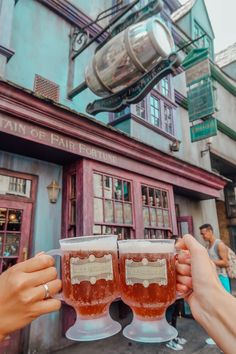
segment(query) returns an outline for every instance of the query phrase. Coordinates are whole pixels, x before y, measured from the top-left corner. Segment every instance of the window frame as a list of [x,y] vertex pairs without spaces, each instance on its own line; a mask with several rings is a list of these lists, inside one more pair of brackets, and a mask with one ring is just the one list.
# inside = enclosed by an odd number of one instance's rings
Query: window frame
[[[98,235],[103,233],[103,231],[106,227],[111,229],[111,233],[116,233],[116,229],[121,229],[121,233],[117,234],[119,239],[128,238],[125,235],[125,230],[129,230],[130,238],[132,238],[134,226],[134,210],[133,191],[132,180],[123,177],[117,176],[118,175],[95,170],[93,170],[93,174],[92,178],[93,180],[93,191],[92,195],[93,203],[93,234]],[[103,216],[102,214],[103,221],[95,221],[94,208],[95,204],[94,203],[95,198],[103,201],[102,202]],[[113,208],[113,215],[114,219],[113,222],[106,221],[106,207],[105,203],[107,200],[112,202]],[[101,175],[101,192],[102,192],[101,196],[96,195],[94,191],[94,175]],[[104,182],[107,177],[111,179],[111,198],[108,198],[105,194],[105,189]],[[125,223],[125,204],[131,205],[131,211],[132,223]],[[122,203],[122,214],[123,222],[117,222],[117,215],[116,202]],[[121,198],[118,198],[119,195],[115,196],[115,181],[121,181],[121,186],[122,191]],[[125,200],[124,195],[124,183],[130,183],[130,200]],[[96,226],[101,227],[101,233],[95,233],[94,231]]]

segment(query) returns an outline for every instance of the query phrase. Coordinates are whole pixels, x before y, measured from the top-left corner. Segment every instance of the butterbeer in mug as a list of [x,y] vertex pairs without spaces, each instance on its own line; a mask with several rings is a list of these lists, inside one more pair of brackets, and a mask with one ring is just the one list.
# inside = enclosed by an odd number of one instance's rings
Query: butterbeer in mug
[[176,276],[175,265],[174,240],[144,240],[135,240],[119,241],[120,267],[120,284],[121,297],[124,302],[131,307],[134,315],[133,321],[123,332],[125,336],[131,339],[144,342],[161,342],[173,338],[177,335],[177,331],[166,322],[165,316],[166,308],[176,300]]
[[77,319],[75,323],[66,333],[67,338],[74,340],[85,341],[94,340],[108,337],[120,331],[121,327],[120,324],[112,320],[109,314],[109,306],[113,300],[117,298],[119,294],[119,279],[118,268],[117,245],[117,236],[111,235],[106,235],[102,236],[86,236],[60,240],[62,263],[62,282],[63,296],[66,303],[72,306],[75,310],[77,315]]

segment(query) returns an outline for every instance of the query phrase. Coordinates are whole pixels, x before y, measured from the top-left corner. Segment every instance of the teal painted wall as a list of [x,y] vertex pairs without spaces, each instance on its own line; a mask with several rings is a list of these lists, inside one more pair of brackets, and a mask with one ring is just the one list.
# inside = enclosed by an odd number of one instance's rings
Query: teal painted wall
[[224,72],[228,75],[235,80],[236,80],[236,61],[232,63],[231,63],[225,67],[223,69]]
[[[62,193],[60,192],[58,200],[56,204],[49,203],[47,191],[47,186],[54,179],[58,181],[60,186],[62,185],[62,166],[9,153],[0,151],[0,167],[15,171],[36,175],[38,176],[38,187],[37,196],[35,204],[35,213],[33,227],[33,246],[31,250],[31,255],[43,250],[45,251],[59,247],[59,243],[58,241],[61,235],[61,217]],[[51,348],[56,348],[61,346],[65,346],[65,339],[61,337],[61,329],[60,312],[59,312],[43,316],[33,322],[30,328],[30,341],[29,345],[30,349],[29,353],[35,353],[44,352]]]
[[[193,22],[195,19],[198,23],[208,35],[212,40],[214,38],[214,34],[207,11],[204,1],[205,0],[197,0],[194,5],[191,12],[192,12],[192,16]],[[193,32],[193,27],[192,30]]]
[[[83,93],[72,100],[67,100],[67,86],[69,58],[69,36],[71,28],[70,24],[41,4],[36,1],[22,0],[17,3],[14,10],[11,46],[15,51],[15,54],[7,64],[6,79],[33,91],[35,74],[38,74],[47,79],[54,82],[60,86],[60,103],[79,112],[85,113],[87,104],[97,98],[91,91],[87,89]],[[95,45],[85,51],[83,55],[78,57],[75,61],[75,73],[74,86],[79,85],[84,79],[83,75],[86,64],[92,59]],[[96,117],[106,123],[108,120],[108,114],[104,113]]]
[[61,198],[62,194],[60,191],[58,202],[52,205],[48,200],[47,187],[53,179],[57,180],[60,186],[62,185],[62,166],[35,159],[25,157],[1,151],[0,152],[0,167],[5,168],[12,171],[16,171],[30,174],[38,176],[38,184],[37,197],[35,203],[35,212],[32,237],[33,245],[31,252],[32,255],[42,250],[46,251],[59,246],[58,241],[61,235]]
[[114,127],[115,128],[124,132],[130,135],[131,135],[131,119],[128,119],[126,120],[116,124]]

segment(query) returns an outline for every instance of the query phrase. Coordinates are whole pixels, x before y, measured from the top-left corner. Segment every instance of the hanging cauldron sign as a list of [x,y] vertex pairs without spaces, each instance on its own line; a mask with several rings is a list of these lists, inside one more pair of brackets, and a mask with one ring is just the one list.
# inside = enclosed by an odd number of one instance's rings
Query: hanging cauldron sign
[[[102,98],[90,103],[87,107],[88,114],[95,114],[103,111],[116,112],[121,110],[130,104],[140,102],[147,94],[163,77],[176,70],[180,63],[174,50],[174,42],[170,30],[158,16],[153,16],[129,26],[122,31],[105,41],[105,44],[99,47],[92,60],[88,65],[85,71],[85,81],[83,88],[87,87],[98,96]],[[159,12],[161,8],[159,5]]]

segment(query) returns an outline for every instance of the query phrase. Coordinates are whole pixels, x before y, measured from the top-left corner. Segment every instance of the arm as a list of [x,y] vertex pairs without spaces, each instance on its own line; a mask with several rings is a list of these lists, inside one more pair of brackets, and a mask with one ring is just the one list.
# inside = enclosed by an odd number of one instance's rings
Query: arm
[[225,354],[234,354],[236,346],[236,330],[233,318],[236,318],[236,299],[224,290],[220,283],[214,267],[209,257],[205,248],[190,235],[185,235],[182,240],[178,241],[176,247],[186,251],[178,256],[177,267],[177,289],[183,292],[192,289],[192,293],[186,297],[194,317],[215,341],[219,347],[223,350]]
[[59,300],[49,298],[45,300],[45,288],[41,285],[47,283],[50,295],[56,294],[61,289],[61,281],[57,277],[57,273],[54,267],[54,260],[50,255],[41,254],[24,262],[16,264],[4,272],[0,276],[0,319],[0,341],[4,339],[8,334],[25,326],[35,319],[39,316],[59,309],[61,304]]
[[221,241],[218,245],[218,254],[221,259],[219,260],[214,260],[215,265],[219,267],[228,267],[228,251],[226,245],[222,242]]

